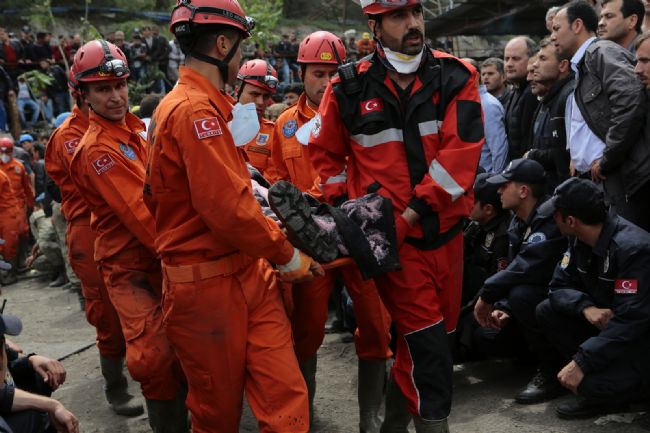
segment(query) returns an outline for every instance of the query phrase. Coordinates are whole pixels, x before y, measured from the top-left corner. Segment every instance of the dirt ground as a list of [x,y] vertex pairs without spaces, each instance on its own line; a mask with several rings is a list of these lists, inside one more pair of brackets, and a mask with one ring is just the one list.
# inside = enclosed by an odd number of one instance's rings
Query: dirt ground
[[[14,339],[27,352],[34,352],[54,358],[62,358],[68,374],[66,383],[53,394],[80,418],[81,431],[85,433],[142,433],[150,431],[146,415],[135,418],[124,418],[113,414],[104,399],[93,329],[86,322],[75,295],[57,288],[48,288],[46,282],[36,279],[25,279],[15,285],[2,288],[2,299],[7,299],[6,312],[17,315],[23,320],[24,332]],[[639,412],[582,421],[562,421],[556,418],[554,409],[558,403],[573,397],[567,396],[551,403],[528,406],[515,405],[512,396],[531,376],[530,368],[518,368],[508,361],[491,361],[457,366],[454,373],[455,393],[450,425],[452,432],[503,433],[517,432],[534,433],[608,433],[613,432],[636,433],[647,432],[639,421]],[[318,383],[316,399],[316,423],[313,433],[352,433],[358,431],[358,418],[356,398],[356,358],[353,343],[342,343],[340,334],[328,335],[319,353]],[[257,432],[256,423],[249,410],[245,407],[240,432]],[[131,383],[132,393],[139,394],[137,385]]]

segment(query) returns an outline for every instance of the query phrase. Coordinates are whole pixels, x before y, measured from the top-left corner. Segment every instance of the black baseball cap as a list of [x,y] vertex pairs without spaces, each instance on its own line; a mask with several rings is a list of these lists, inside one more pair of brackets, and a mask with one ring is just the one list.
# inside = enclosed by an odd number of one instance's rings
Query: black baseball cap
[[481,173],[476,176],[474,187],[474,192],[475,200],[479,201],[483,204],[490,204],[499,208],[499,210],[502,206],[500,198],[497,192],[500,186],[487,182],[487,179],[493,175],[489,173]]
[[537,213],[543,216],[551,216],[557,208],[565,209],[570,214],[582,220],[589,219],[595,215],[602,213],[605,208],[604,194],[595,183],[587,179],[575,178],[570,178],[558,186],[555,190],[553,196],[537,208]]
[[9,314],[4,313],[0,315],[0,335],[7,335],[16,336],[20,334],[22,330],[22,324],[21,320],[17,317]]
[[512,181],[530,184],[543,184],[546,180],[546,174],[542,165],[536,161],[529,159],[516,159],[511,161],[504,171],[500,174],[495,175],[489,178],[487,182],[492,184],[499,185]]

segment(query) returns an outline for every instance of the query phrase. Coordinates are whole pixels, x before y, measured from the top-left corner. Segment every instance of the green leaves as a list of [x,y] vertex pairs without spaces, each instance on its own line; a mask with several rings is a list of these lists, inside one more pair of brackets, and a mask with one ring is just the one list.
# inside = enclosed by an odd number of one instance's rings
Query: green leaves
[[44,93],[49,86],[54,83],[54,79],[48,75],[41,72],[37,70],[33,70],[22,74],[17,78],[24,78],[36,98],[39,94]]
[[240,3],[247,15],[253,17],[257,23],[252,33],[251,42],[260,44],[265,49],[267,42],[271,42],[279,40],[279,36],[274,33],[275,28],[282,15],[284,0],[240,0]]

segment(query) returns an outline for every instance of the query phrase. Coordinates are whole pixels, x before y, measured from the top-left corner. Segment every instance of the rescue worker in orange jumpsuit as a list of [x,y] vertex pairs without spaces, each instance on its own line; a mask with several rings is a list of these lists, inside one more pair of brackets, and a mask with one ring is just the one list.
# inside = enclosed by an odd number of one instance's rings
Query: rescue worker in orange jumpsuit
[[[390,319],[380,300],[376,287],[372,281],[364,281],[358,269],[354,264],[339,269],[328,271],[325,278],[320,278],[308,283],[295,285],[293,291],[293,312],[291,317],[296,353],[309,390],[312,408],[316,385],[315,380],[318,350],[324,338],[324,330],[328,312],[328,301],[338,273],[342,275],[343,281],[352,299],[358,329],[355,333],[355,344],[358,357],[358,395],[360,414],[360,430],[365,433],[378,433],[380,426],[378,414],[382,402],[386,371],[386,361],[392,354],[389,348],[390,336]],[[272,162],[266,174],[271,181],[286,180],[291,182],[304,192],[314,193],[317,176],[309,157],[310,149],[298,140],[298,130],[306,125],[316,115],[324,92],[330,79],[336,72],[341,59],[345,59],[346,53],[342,41],[332,33],[321,31],[308,35],[299,46],[298,63],[302,66],[299,72],[305,88],[296,105],[286,110],[277,120],[273,136]]]
[[88,128],[88,103],[82,98],[73,68],[69,72],[68,86],[72,97],[76,103],[70,116],[53,133],[46,147],[45,161],[48,174],[61,190],[61,210],[67,222],[66,240],[70,263],[75,273],[81,281],[81,288],[85,303],[85,312],[88,323],[96,328],[97,344],[100,355],[100,367],[106,382],[104,391],[107,399],[112,408],[117,414],[127,416],[136,416],[143,413],[143,406],[134,399],[128,392],[127,378],[123,375],[123,367],[126,350],[125,341],[117,313],[111,302],[100,272],[94,258],[94,242],[96,235],[90,226],[91,211],[77,191],[70,175],[70,165],[75,149]]
[[27,218],[34,206],[35,196],[33,184],[23,162],[13,156],[14,142],[13,138],[9,136],[0,138],[0,170],[4,172],[10,180],[11,186],[18,202],[18,206],[22,213],[18,222],[18,232],[19,236],[18,249],[18,256],[14,259],[13,268],[8,274],[9,282],[13,280],[18,269],[24,267],[24,263],[22,263],[28,250],[29,234],[29,227]]
[[320,120],[309,141],[310,156],[319,175],[325,198],[332,203],[344,197],[358,198],[372,190],[391,200],[394,208],[400,259],[402,270],[387,273],[375,279],[380,295],[397,329],[397,352],[387,393],[387,411],[382,432],[404,432],[412,414],[417,433],[447,432],[452,390],[452,360],[447,334],[455,331],[460,306],[463,259],[463,219],[467,217],[473,205],[472,187],[484,138],[476,70],[454,57],[425,46],[423,8],[420,0],[391,1],[381,0],[361,0],[362,7],[378,46],[372,58],[343,66],[326,91],[320,107]]
[[260,126],[259,132],[255,138],[246,144],[244,148],[248,157],[250,164],[264,174],[271,154],[271,138],[275,123],[264,118],[265,109],[272,103],[272,96],[276,91],[279,83],[276,70],[264,60],[256,59],[247,62],[241,67],[237,76],[239,84],[237,88],[238,102],[242,104],[254,103],[258,115]]
[[[293,247],[276,224],[264,216],[254,196],[243,152],[235,146],[231,130],[244,128],[232,114],[234,100],[224,92],[225,85],[235,83],[241,57],[240,42],[249,35],[253,23],[235,0],[194,0],[190,2],[180,1],[171,13],[171,27],[185,55],[185,66],[180,67],[178,84],[161,102],[153,116],[149,131],[149,156],[145,189],[145,200],[155,219],[157,231],[156,248],[162,257],[164,285],[163,311],[167,334],[183,366],[189,385],[187,404],[192,416],[193,432],[238,433],[244,390],[262,433],[307,432],[309,427],[307,393],[293,350],[290,325],[285,313],[274,270],[269,262],[278,264],[279,277],[290,282],[322,274],[322,267]],[[257,127],[259,121],[253,116],[251,127]],[[226,125],[232,119],[230,130]]]
[[126,345],[126,365],[133,379],[139,382],[146,401],[150,425],[154,432],[188,432],[184,379],[178,360],[164,332],[161,307],[162,277],[160,262],[153,245],[156,237],[155,223],[144,203],[142,195],[145,174],[146,144],[141,135],[145,126],[137,117],[128,112],[128,65],[124,53],[114,45],[103,40],[94,40],[81,47],[75,56],[73,66],[81,95],[90,107],[88,128],[75,150],[69,169],[70,176],[80,196],[91,211],[91,229],[97,235],[94,246],[94,259],[98,262],[109,297],[119,316]]
[[[16,261],[18,254],[18,246],[22,224],[21,219],[24,219],[24,213],[12,188],[10,179],[4,172],[0,170],[0,239],[4,240],[4,244],[0,244],[0,255],[5,262],[11,264],[12,268],[5,271],[0,270],[0,283],[4,285],[14,284],[17,280],[16,271]],[[0,149],[4,146],[2,141],[6,138],[0,138]]]

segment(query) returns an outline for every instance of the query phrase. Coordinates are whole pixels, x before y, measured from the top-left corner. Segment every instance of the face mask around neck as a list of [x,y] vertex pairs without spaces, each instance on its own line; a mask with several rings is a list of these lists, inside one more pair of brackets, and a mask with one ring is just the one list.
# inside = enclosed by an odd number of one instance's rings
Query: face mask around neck
[[423,48],[417,55],[409,55],[394,51],[393,51],[388,48],[383,47],[386,59],[397,72],[401,74],[411,74],[417,71],[421,62],[424,50],[424,45]]
[[0,160],[4,163],[6,164],[7,163],[11,160],[11,155],[5,154],[1,154],[0,156]]

